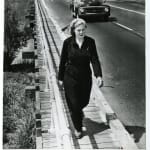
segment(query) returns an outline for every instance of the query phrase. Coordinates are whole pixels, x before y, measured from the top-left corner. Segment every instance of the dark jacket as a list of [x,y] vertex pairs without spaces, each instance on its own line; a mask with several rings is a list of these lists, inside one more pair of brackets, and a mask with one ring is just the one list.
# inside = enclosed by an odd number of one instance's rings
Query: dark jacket
[[63,81],[65,72],[74,78],[78,79],[80,78],[81,80],[87,77],[90,77],[91,75],[90,62],[92,63],[94,74],[96,77],[101,76],[102,78],[102,72],[100,62],[99,63],[97,52],[95,43],[94,39],[91,38],[87,36],[84,37],[84,41],[81,48],[80,49],[75,40],[75,37],[71,36],[64,41],[61,56],[59,68],[58,79],[59,80]]

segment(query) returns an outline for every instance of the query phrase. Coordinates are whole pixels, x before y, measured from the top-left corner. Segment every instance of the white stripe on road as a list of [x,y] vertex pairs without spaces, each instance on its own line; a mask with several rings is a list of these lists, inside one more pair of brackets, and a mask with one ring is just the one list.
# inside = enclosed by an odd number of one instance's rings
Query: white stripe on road
[[128,30],[137,35],[141,37],[141,38],[145,38],[145,36],[138,32],[133,29],[130,28],[126,26],[116,22],[114,22],[112,23],[126,30]]
[[110,6],[115,8],[127,11],[134,13],[141,14],[139,15],[144,15],[146,14],[138,11],[136,11],[132,10],[120,7],[113,5],[109,4]]
[[132,31],[134,30],[126,26],[119,23],[114,22],[114,24],[115,24],[127,30]]

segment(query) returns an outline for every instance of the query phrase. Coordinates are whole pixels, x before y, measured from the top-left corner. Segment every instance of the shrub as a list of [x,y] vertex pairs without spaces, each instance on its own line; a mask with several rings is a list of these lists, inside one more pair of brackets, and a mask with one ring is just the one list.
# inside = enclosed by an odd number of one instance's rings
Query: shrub
[[33,1],[31,0],[23,1],[9,0],[5,0],[5,14],[4,25],[5,23],[4,30],[4,70],[6,71],[11,70],[11,64],[14,58],[15,58],[16,52],[18,52],[18,50],[27,44],[27,41],[30,37],[31,39],[32,30],[27,25],[27,20],[25,20],[25,11],[27,14],[28,4],[29,6],[29,1]]
[[8,145],[7,148],[35,148],[35,123],[34,104],[33,99],[28,97],[28,99],[26,99],[25,94],[25,87],[30,84],[33,83],[34,79],[34,75],[33,74],[15,73],[5,73],[4,76],[4,84],[3,105],[3,142]]

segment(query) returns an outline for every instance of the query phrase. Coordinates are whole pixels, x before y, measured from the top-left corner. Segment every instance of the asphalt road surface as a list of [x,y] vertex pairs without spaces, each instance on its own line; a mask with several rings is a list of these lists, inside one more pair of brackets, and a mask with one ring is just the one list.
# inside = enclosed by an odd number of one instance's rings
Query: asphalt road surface
[[[102,91],[107,100],[114,111],[130,133],[131,133],[135,140],[139,148],[145,148],[145,85],[145,31],[144,27],[145,17],[144,12],[136,9],[136,7],[128,9],[128,4],[126,4],[126,9],[122,11],[122,5],[119,5],[119,8],[112,7],[111,9],[112,13],[108,22],[101,21],[97,20],[87,20],[88,24],[87,34],[93,37],[96,41],[97,49],[102,66],[103,72],[104,83],[104,87],[102,87]],[[49,8],[50,14],[58,23],[61,28],[65,27],[72,19],[72,17],[67,0],[44,0],[48,8]],[[129,11],[133,9],[135,11]]]

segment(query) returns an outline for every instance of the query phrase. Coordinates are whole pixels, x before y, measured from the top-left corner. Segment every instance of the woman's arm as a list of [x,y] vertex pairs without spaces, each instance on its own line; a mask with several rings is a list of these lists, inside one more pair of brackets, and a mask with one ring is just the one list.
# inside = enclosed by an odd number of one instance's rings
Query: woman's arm
[[91,61],[94,72],[94,75],[97,77],[95,78],[100,77],[102,78],[102,71],[100,62],[98,58],[97,52],[96,45],[94,40],[92,40],[91,45]]
[[58,80],[63,81],[65,69],[65,65],[67,61],[68,57],[67,50],[68,44],[66,40],[65,40],[63,44],[61,55],[60,60],[59,69],[58,76]]
[[96,46],[95,42],[93,39],[91,46],[91,62],[93,67],[94,73],[94,74],[96,77],[97,81],[97,85],[100,87],[104,86],[103,85],[102,75],[102,71],[100,62],[98,58]]

